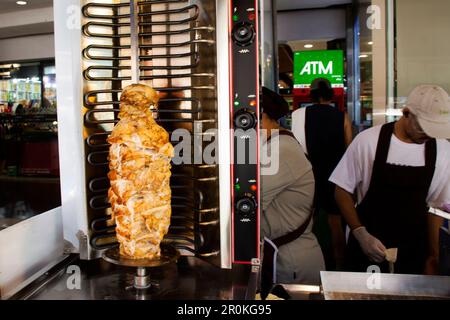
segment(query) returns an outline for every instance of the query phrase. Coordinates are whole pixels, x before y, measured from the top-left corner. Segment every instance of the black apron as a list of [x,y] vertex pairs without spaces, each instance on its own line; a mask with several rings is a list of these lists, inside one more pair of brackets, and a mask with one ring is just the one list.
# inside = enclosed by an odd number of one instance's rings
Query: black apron
[[306,143],[309,159],[313,168],[315,180],[315,198],[316,208],[325,210],[329,214],[339,214],[339,209],[337,206],[334,195],[335,191],[335,184],[329,181],[329,178],[345,153],[346,148],[344,135],[344,131],[345,114],[337,109],[330,105],[319,104],[315,104],[306,108],[305,115],[305,122],[304,126]]
[[[428,209],[426,201],[429,188],[434,174],[436,159],[436,139],[427,141],[425,147],[425,167],[416,167],[388,164],[387,160],[390,143],[394,128],[395,122],[383,125],[379,137],[370,185],[368,191],[363,200],[357,207],[358,216],[369,233],[381,241],[387,249],[392,248],[398,248],[397,260],[395,264],[395,273],[422,274],[424,270],[427,253],[427,213]],[[366,272],[368,267],[376,264],[368,259],[362,251],[359,244],[352,234],[350,234],[346,255],[346,266],[349,271]],[[388,263],[385,261],[378,265],[382,272],[388,272]]]
[[[300,227],[293,231],[285,235],[272,240],[264,239],[263,251],[263,255],[261,277],[261,286],[260,290],[261,298],[264,300],[272,290],[276,277],[275,273],[277,261],[277,254],[278,248],[284,245],[293,241],[301,236],[304,232],[308,226],[312,218],[313,214],[311,213],[305,221]],[[278,135],[286,135],[291,137],[298,142],[294,135],[290,131],[284,130],[280,130]],[[269,142],[271,137],[266,140]]]

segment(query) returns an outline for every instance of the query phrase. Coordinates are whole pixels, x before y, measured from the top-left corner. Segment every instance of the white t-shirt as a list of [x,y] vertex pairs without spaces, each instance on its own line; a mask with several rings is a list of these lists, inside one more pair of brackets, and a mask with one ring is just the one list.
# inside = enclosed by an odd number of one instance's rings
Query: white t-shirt
[[306,143],[305,124],[306,114],[306,110],[307,106],[302,108],[298,109],[292,113],[291,117],[292,119],[292,126],[291,131],[294,135],[302,147],[303,150],[306,155],[308,155],[307,147]]
[[[356,190],[358,204],[361,203],[369,188],[379,135],[382,126],[376,126],[359,133],[351,144],[331,176],[329,180],[345,190],[353,194]],[[446,140],[437,140],[437,153],[436,166],[427,198],[428,205],[431,207],[440,208],[445,204],[450,202],[450,143]],[[387,161],[391,164],[413,166],[425,166],[425,144],[404,143],[393,134],[391,140]]]

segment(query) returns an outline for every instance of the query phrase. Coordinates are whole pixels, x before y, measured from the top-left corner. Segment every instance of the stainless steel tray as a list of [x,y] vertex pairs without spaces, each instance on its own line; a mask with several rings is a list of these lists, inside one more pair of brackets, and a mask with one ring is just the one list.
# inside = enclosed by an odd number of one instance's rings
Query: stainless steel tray
[[450,277],[397,274],[371,273],[331,272],[322,271],[321,274],[323,293],[326,300],[426,300],[443,299],[450,300]]

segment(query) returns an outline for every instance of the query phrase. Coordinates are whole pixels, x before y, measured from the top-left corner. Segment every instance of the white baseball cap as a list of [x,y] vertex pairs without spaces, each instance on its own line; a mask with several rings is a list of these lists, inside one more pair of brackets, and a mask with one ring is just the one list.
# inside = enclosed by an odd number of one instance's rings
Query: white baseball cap
[[438,139],[450,139],[450,101],[449,94],[442,88],[436,85],[419,85],[411,91],[408,97],[406,105],[411,112],[416,115],[419,123],[424,132],[430,137]]

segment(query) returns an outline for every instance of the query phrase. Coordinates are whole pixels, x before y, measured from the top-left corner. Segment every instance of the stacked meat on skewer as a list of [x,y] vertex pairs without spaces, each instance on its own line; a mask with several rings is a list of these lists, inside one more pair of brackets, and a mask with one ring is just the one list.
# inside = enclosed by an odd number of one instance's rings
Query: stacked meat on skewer
[[139,259],[157,259],[160,255],[160,244],[169,227],[171,214],[170,163],[174,151],[167,132],[154,121],[151,109],[156,107],[158,102],[158,93],[146,85],[130,85],[123,90],[120,100],[119,122],[114,128],[107,141],[111,144],[109,155],[109,165],[110,171],[108,175],[111,185],[108,194],[116,224],[116,235],[120,245],[120,254],[128,258]]

